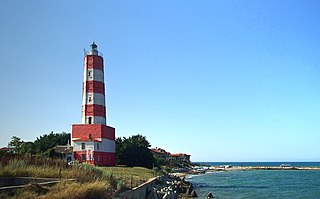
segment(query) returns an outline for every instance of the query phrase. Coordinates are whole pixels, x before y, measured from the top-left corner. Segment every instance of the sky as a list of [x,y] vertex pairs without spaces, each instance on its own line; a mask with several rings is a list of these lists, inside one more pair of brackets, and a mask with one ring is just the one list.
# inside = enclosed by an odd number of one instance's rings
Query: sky
[[320,133],[320,0],[262,0],[234,1],[203,0],[107,1],[42,1],[38,0],[24,1],[2,1],[0,9],[0,56],[1,60],[0,87],[1,91],[0,116],[0,146],[6,146],[12,136],[17,136],[26,141],[32,141],[41,135],[53,132],[71,132],[71,125],[80,123],[83,73],[83,51],[90,48],[90,44],[95,41],[104,58],[107,104],[107,124],[116,128],[116,137],[140,134],[145,135],[153,147],[161,147],[172,153],[189,153],[193,161],[320,161],[319,139]]

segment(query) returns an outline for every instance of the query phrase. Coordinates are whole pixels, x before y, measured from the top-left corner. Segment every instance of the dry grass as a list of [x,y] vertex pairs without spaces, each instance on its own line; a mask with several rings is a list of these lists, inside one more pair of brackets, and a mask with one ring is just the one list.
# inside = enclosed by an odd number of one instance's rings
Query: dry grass
[[88,183],[84,183],[65,181],[63,181],[50,188],[46,188],[35,184],[32,184],[24,188],[11,198],[28,198],[49,199],[53,199],[51,198],[58,199],[96,199],[113,198],[113,194],[110,190],[110,188],[107,182],[99,181]]
[[66,198],[71,199],[102,198],[112,198],[112,193],[110,187],[110,186],[107,182],[103,181],[97,181],[88,183],[84,183],[72,182],[63,181],[52,187],[48,193],[38,198],[45,199],[52,199],[50,198],[62,199]]
[[44,161],[42,166],[39,162],[35,165],[23,159],[18,159],[14,158],[6,162],[6,164],[0,164],[0,177],[30,177],[59,178],[60,176],[65,179],[75,179],[75,182],[65,181],[61,182],[52,187],[44,187],[33,185],[31,185],[17,192],[12,198],[112,198],[113,194],[135,187],[155,176],[154,172],[152,170],[140,167],[96,167],[86,164],[77,164],[72,167],[65,167],[59,163],[54,165],[54,161],[48,164]]
[[55,178],[59,178],[60,176],[60,168],[61,170],[61,176],[70,176],[70,169],[66,168],[63,168],[59,166],[50,166],[46,164],[42,165],[43,166],[35,165],[28,165],[25,160],[21,159],[12,159],[5,165],[0,165],[0,177],[42,177]]
[[5,165],[0,165],[0,177],[26,177],[49,178],[70,178],[75,179],[80,182],[90,182],[98,180],[104,178],[102,170],[91,165],[85,164],[79,164],[73,167],[65,167],[58,165],[50,165],[46,164],[42,165],[28,165],[26,161],[22,159],[12,159]]

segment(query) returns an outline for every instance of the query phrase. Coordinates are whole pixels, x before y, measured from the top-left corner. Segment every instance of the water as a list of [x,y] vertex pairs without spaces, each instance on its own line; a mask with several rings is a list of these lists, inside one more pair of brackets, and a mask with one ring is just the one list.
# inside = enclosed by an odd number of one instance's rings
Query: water
[[223,165],[242,166],[279,166],[282,164],[290,164],[291,166],[300,167],[320,167],[320,162],[197,162],[197,163],[205,165],[218,166]]
[[[320,170],[253,170],[251,171],[231,171],[207,173],[208,174],[190,176],[188,181],[192,182],[198,195],[203,198],[211,191],[216,198],[226,199],[224,198],[255,198],[270,198],[293,199],[297,198],[310,199],[320,199]],[[217,165],[233,165],[256,166],[279,166],[279,164],[273,165],[254,165],[238,164],[225,163]],[[318,166],[318,163],[313,164],[309,163],[307,165],[305,162],[303,166]],[[292,166],[297,166],[293,163],[286,163]]]

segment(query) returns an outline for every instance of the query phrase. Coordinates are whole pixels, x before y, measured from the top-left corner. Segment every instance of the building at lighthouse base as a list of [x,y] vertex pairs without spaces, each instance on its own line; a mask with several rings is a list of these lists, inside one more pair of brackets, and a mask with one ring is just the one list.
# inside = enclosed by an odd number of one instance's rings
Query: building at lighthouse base
[[96,165],[107,166],[115,166],[115,128],[106,125],[100,124],[73,124],[72,127],[72,142],[74,155],[74,159],[80,162],[84,162]]

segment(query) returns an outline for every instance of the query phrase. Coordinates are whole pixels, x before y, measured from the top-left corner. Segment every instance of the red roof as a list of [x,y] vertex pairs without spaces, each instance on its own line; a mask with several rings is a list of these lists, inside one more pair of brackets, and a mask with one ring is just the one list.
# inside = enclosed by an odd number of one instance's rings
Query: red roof
[[151,148],[150,150],[155,153],[162,154],[167,154],[171,156],[172,157],[183,157],[190,156],[190,155],[182,153],[180,153],[172,154],[168,152],[161,148]]
[[9,151],[9,148],[7,147],[4,147],[0,148],[1,151]]
[[151,148],[150,150],[156,153],[161,154],[170,154],[170,153],[164,150],[165,149],[157,148]]
[[185,156],[189,156],[191,155],[180,153],[176,153],[178,154],[171,154],[172,157],[180,157]]

